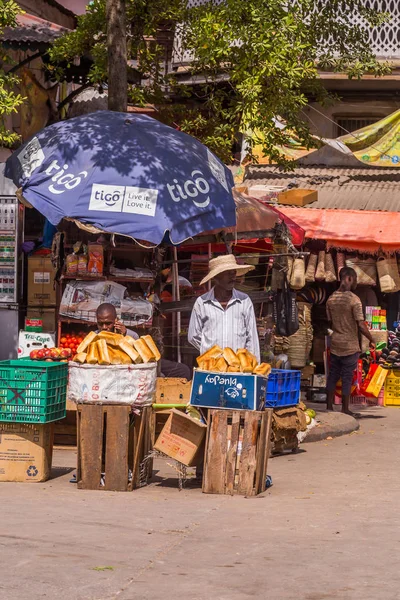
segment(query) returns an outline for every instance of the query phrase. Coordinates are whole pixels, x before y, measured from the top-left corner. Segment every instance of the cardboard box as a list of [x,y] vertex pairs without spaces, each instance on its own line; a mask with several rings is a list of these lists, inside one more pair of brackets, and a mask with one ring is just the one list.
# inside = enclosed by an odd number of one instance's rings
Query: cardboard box
[[54,285],[55,270],[51,261],[50,256],[33,255],[28,258],[28,296],[27,300],[28,306],[52,306],[56,304],[56,293]]
[[155,449],[180,462],[187,466],[191,466],[195,460],[198,451],[202,444],[207,427],[206,425],[195,420],[179,410],[172,409],[171,413],[157,440],[154,445]]
[[55,348],[55,335],[47,333],[40,333],[24,331],[20,331],[18,343],[18,358],[29,357],[31,351],[46,348]]
[[287,205],[303,207],[318,200],[318,191],[314,190],[294,188],[283,192],[278,193],[278,203]]
[[50,478],[51,471],[53,444],[53,424],[0,423],[0,482],[43,482]]
[[250,410],[264,410],[265,404],[268,378],[252,374],[211,372],[195,369],[192,385],[190,404],[198,407]]
[[55,332],[57,328],[56,315],[56,308],[36,307],[28,307],[27,311],[27,315],[26,322],[29,321],[36,320],[42,321],[42,332]]
[[179,378],[164,378],[161,377],[157,378],[155,404],[188,404],[190,400],[191,388],[191,382],[189,382],[185,379]]

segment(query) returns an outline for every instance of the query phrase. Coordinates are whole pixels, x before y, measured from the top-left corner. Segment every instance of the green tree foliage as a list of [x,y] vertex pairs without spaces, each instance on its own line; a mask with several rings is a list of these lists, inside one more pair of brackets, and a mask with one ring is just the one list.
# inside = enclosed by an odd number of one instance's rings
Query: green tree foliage
[[[230,160],[232,144],[238,131],[249,133],[250,148],[261,141],[267,155],[277,162],[286,163],[277,147],[287,143],[292,131],[304,145],[311,147],[313,143],[307,125],[301,117],[301,111],[311,97],[321,101],[327,99],[328,95],[319,81],[319,70],[342,72],[355,80],[367,72],[378,77],[390,71],[390,65],[378,62],[369,47],[368,28],[380,26],[386,16],[365,8],[365,0],[213,0],[199,7],[188,8],[185,0],[126,0],[128,23],[127,33],[130,63],[139,74],[141,83],[131,86],[129,99],[136,104],[152,103],[159,107],[161,118],[167,122],[178,123],[181,129],[198,137],[225,160]],[[105,0],[94,0],[85,15],[80,18],[77,30],[57,41],[52,52],[52,62],[72,61],[78,55],[89,54],[95,59],[90,75],[92,83],[106,82]],[[160,31],[172,30],[175,23],[181,42],[181,50],[190,51],[192,57],[190,73],[202,82],[187,86],[180,85],[176,76],[165,72],[163,66],[164,48],[160,41]],[[287,129],[276,127],[276,117],[286,120]]]
[[[9,55],[3,50],[0,63],[0,145],[10,147],[19,140],[19,136],[7,129],[5,122],[7,117],[13,113],[17,112],[18,107],[24,102],[24,98],[20,94],[15,92],[15,88],[19,85],[19,80],[16,75],[7,72],[12,62]],[[19,6],[12,0],[0,0],[0,36],[3,32],[5,27],[14,27],[17,25],[16,16],[22,12]]]

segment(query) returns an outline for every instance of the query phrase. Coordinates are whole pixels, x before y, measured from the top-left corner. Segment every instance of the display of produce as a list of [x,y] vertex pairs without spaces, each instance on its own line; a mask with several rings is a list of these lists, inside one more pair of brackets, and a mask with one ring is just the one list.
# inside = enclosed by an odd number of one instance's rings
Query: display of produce
[[160,360],[161,356],[154,341],[150,335],[145,335],[136,340],[132,337],[106,331],[103,331],[99,333],[91,332],[84,338],[76,349],[76,353],[73,358],[73,361],[81,364],[102,365],[113,365],[136,364],[152,362]]
[[78,333],[73,331],[73,332],[62,334],[59,341],[59,347],[65,349],[70,349],[72,354],[76,354],[77,349],[87,334],[83,330]]
[[58,361],[62,362],[66,362],[72,359],[72,350],[69,348],[53,347],[55,348],[49,348],[35,349],[30,352],[29,357],[32,360],[36,360],[49,362]]
[[255,356],[246,349],[242,348],[235,352],[229,347],[222,349],[219,345],[215,345],[210,349],[201,355],[197,359],[198,368],[202,370],[226,373],[252,373],[258,375],[267,376],[271,370],[271,365],[264,363],[259,364]]

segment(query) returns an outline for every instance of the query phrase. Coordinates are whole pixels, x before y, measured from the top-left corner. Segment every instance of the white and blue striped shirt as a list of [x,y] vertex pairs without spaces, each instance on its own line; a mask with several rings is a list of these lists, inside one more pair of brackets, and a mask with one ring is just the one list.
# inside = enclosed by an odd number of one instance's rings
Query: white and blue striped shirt
[[232,297],[225,310],[215,298],[213,287],[211,290],[197,299],[193,308],[189,325],[188,340],[202,354],[216,344],[222,348],[229,347],[234,351],[240,348],[245,348],[254,354],[259,362],[260,358],[260,350],[254,308],[249,296],[233,288]]

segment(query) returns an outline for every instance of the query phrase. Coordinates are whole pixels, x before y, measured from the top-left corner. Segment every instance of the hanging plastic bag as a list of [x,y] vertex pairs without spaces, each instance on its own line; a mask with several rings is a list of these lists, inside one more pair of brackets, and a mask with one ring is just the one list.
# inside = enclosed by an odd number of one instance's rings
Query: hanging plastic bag
[[328,283],[336,282],[337,280],[336,276],[335,267],[332,255],[330,253],[326,253],[325,256],[325,281]]
[[298,331],[299,327],[298,310],[296,300],[296,295],[289,287],[286,279],[285,278],[282,290],[278,290],[274,295],[273,306],[273,310],[276,335],[288,337],[292,335]]
[[400,278],[398,269],[397,260],[395,256],[391,257],[379,257],[376,263],[380,286],[382,293],[392,293],[396,292],[400,290]]
[[309,258],[309,259],[305,275],[305,280],[308,284],[309,283],[315,282],[315,275],[317,264],[317,260],[318,258],[316,254],[311,254]]
[[305,285],[305,263],[304,258],[295,258],[293,264],[292,272],[290,280],[290,287],[295,290],[301,290]]
[[325,281],[325,251],[320,251],[318,257],[317,266],[315,276],[315,280],[318,281]]

